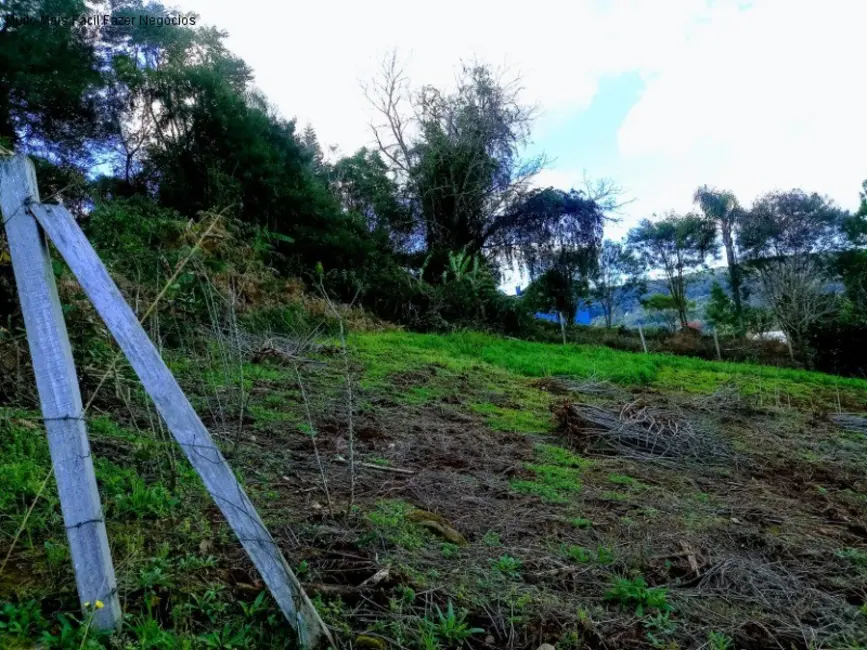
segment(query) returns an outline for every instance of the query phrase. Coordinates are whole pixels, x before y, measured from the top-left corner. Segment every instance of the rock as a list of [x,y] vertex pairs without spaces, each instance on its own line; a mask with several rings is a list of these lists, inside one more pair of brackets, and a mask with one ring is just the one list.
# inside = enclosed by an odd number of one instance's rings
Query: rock
[[539,646],[538,650],[556,650],[554,646],[550,644],[546,643],[545,643],[540,646]]
[[364,648],[370,650],[386,650],[387,646],[384,640],[378,638],[366,635],[360,635],[356,637],[355,644],[355,648]]
[[485,637],[485,643],[488,645],[492,645],[496,642],[495,638],[491,635],[489,635]]
[[440,515],[422,510],[414,510],[407,515],[407,519],[436,533],[448,541],[457,545],[464,546],[468,544],[466,538],[456,530]]

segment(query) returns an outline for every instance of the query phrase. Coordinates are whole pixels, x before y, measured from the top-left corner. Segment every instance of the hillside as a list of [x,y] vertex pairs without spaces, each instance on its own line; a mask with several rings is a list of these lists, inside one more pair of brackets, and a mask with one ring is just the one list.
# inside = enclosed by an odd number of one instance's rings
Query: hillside
[[[338,648],[380,650],[746,649],[867,649],[867,180],[854,213],[837,203],[860,190],[853,156],[805,156],[795,140],[774,135],[768,97],[752,97],[733,117],[757,116],[753,128],[736,129],[762,146],[798,151],[799,165],[767,166],[728,188],[745,156],[719,156],[718,169],[681,157],[662,123],[680,125],[681,101],[665,120],[640,120],[659,143],[658,183],[619,139],[640,112],[595,109],[579,99],[586,84],[544,84],[570,92],[547,107],[524,82],[526,72],[553,69],[535,55],[531,14],[565,56],[618,83],[669,78],[640,65],[636,77],[604,62],[621,44],[645,52],[631,34],[530,7],[515,34],[499,28],[508,11],[413,11],[350,7],[321,24],[298,7],[245,3],[242,16],[226,3],[202,3],[203,17],[150,0],[8,0],[0,15],[0,650],[269,649],[313,646],[325,620]],[[427,18],[445,16],[451,46],[494,36],[505,48],[489,62],[385,26],[385,14],[436,34]],[[556,23],[604,36],[601,56],[576,56],[574,45],[546,28]],[[263,55],[244,61],[238,30],[282,27],[277,39],[255,34]],[[587,298],[605,313],[605,327],[537,316],[574,314]],[[437,65],[416,65],[409,52],[387,51],[392,38],[427,48]],[[641,18],[636,30],[666,44],[715,41],[646,29]],[[806,174],[799,162],[840,159],[852,169]],[[503,65],[513,47],[533,53],[528,70]],[[517,297],[500,290],[508,275],[533,279]],[[764,94],[790,87],[759,66]],[[644,313],[636,297],[647,280],[654,296]],[[361,29],[361,16],[373,16],[383,33]],[[609,137],[585,116],[610,120]],[[637,13],[607,7],[612,19]],[[320,40],[301,51],[299,35]],[[636,85],[632,99],[654,96]]]
[[[344,358],[339,340],[248,337],[240,364],[215,340],[207,350],[167,353],[176,372],[340,644],[358,648],[537,648],[544,642],[560,648],[855,648],[867,642],[867,527],[865,523],[867,442],[863,420],[835,424],[837,412],[864,410],[867,382],[800,371],[621,352],[605,348],[528,343],[481,334],[422,335],[390,330],[351,334],[348,342],[351,412],[346,399]],[[38,411],[5,406],[0,413],[0,557],[8,557],[0,571],[0,647],[25,648],[40,639],[44,647],[283,648],[292,644],[290,632],[249,562],[185,461],[167,440],[134,382],[121,376],[92,409],[89,427],[126,620],[120,636],[103,640],[81,623],[53,480],[37,500],[50,465]],[[352,442],[359,460],[353,498],[348,463]]]

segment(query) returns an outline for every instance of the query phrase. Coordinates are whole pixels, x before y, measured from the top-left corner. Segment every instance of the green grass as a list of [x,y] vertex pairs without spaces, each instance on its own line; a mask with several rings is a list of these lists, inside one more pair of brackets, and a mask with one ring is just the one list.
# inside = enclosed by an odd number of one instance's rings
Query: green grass
[[370,541],[378,537],[389,543],[407,550],[414,550],[422,548],[429,537],[423,533],[421,528],[412,523],[407,517],[414,509],[412,505],[404,501],[398,500],[380,500],[372,511],[367,513],[366,518],[372,528]]
[[389,374],[436,363],[451,373],[499,369],[522,377],[541,377],[555,375],[598,378],[625,385],[652,386],[702,393],[710,393],[728,383],[734,383],[744,394],[779,395],[793,399],[833,401],[839,389],[842,398],[863,404],[867,398],[867,381],[807,371],[749,364],[710,361],[664,354],[638,354],[589,345],[561,345],[514,340],[476,332],[465,332],[442,335],[418,334],[400,331],[355,335],[352,340],[362,355],[367,371],[365,377],[369,385],[385,382]]
[[[519,440],[514,465],[524,470],[497,479],[520,508],[541,510],[546,516],[543,531],[499,529],[499,519],[475,521],[469,503],[444,510],[467,537],[467,545],[453,544],[414,520],[414,489],[379,472],[367,472],[351,517],[334,523],[335,537],[321,541],[331,523],[286,497],[284,442],[297,443],[307,430],[293,371],[274,364],[246,364],[226,369],[213,361],[178,361],[175,368],[190,387],[190,397],[203,402],[217,394],[233,420],[240,411],[240,383],[247,401],[242,434],[257,433],[257,445],[244,445],[245,436],[225,440],[234,471],[251,479],[247,488],[269,525],[290,525],[310,550],[319,550],[335,540],[353,545],[347,566],[357,566],[356,555],[375,565],[392,567],[394,584],[388,614],[365,631],[393,639],[404,647],[457,647],[473,634],[485,611],[506,611],[506,622],[525,632],[556,607],[575,635],[576,648],[584,626],[594,625],[582,607],[599,619],[643,617],[643,629],[661,639],[670,607],[665,588],[648,586],[639,571],[670,587],[678,626],[689,626],[675,583],[643,559],[674,533],[706,539],[732,528],[726,496],[711,483],[689,483],[672,473],[613,458],[588,459],[556,444],[556,435]],[[771,454],[773,458],[838,468],[845,461],[862,468],[863,436],[832,432],[819,441],[804,404],[863,404],[867,382],[813,373],[661,355],[632,354],[601,347],[529,343],[475,333],[435,336],[395,332],[353,335],[351,364],[358,386],[356,412],[381,416],[390,437],[360,441],[359,458],[379,466],[402,465],[401,451],[382,444],[392,437],[403,446],[415,434],[400,424],[420,414],[440,424],[462,422],[489,438],[485,429],[529,435],[552,431],[551,406],[562,398],[535,386],[535,378],[550,375],[586,377],[657,389],[664,397],[677,391],[708,393],[727,384],[770,405],[798,401],[796,409],[767,409],[761,422],[784,434],[778,443],[731,427],[730,433],[745,452]],[[193,470],[144,419],[109,412],[88,422],[109,537],[128,616],[113,648],[288,647],[292,633],[268,598],[239,592],[225,577],[241,553],[229,529],[214,520],[210,502]],[[91,635],[85,642],[55,485],[50,480],[0,581],[0,634],[27,647],[46,633],[58,638],[45,647],[109,647]],[[0,541],[13,538],[51,465],[38,412],[7,408],[0,411]],[[323,366],[304,370],[315,422],[331,415],[343,397],[342,360],[323,355]],[[317,595],[317,608],[343,640],[355,639],[368,619],[353,619],[356,605]],[[867,553],[842,539],[822,552],[846,572],[860,577],[867,568]],[[290,558],[305,582],[330,583],[333,560],[313,553]],[[564,567],[585,582],[581,600],[536,577]],[[864,509],[867,496],[829,481],[819,496]],[[399,590],[425,592],[425,598],[401,598]],[[793,536],[785,529],[771,533],[780,544]],[[336,481],[332,495],[343,502],[346,490]],[[707,638],[707,630],[699,625],[693,639]],[[301,468],[308,486],[319,479]],[[171,621],[162,610],[161,599],[171,606]],[[456,477],[465,472],[438,467]],[[550,551],[530,555],[525,548]]]
[[533,495],[541,497],[543,501],[550,503],[567,503],[570,497],[582,490],[582,479],[580,470],[589,466],[591,461],[578,457],[568,450],[552,445],[540,444],[535,447],[535,455],[542,463],[527,463],[524,468],[533,474],[533,479],[513,480],[510,484],[512,489],[520,493]]

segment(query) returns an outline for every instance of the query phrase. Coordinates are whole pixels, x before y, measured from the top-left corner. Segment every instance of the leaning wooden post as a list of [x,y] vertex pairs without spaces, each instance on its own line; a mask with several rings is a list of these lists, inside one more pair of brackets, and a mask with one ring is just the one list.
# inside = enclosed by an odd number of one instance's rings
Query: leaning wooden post
[[261,575],[278,605],[296,632],[301,647],[312,648],[326,644],[335,645],[326,627],[259,516],[255,508],[185,395],[82,231],[68,211],[61,206],[31,205],[30,209],[64,258],[132,366],[159,412]]
[[638,329],[643,350],[645,354],[648,353],[647,345],[646,344],[645,337],[643,331],[642,326],[639,322],[638,327]]
[[84,609],[93,612],[92,626],[105,630],[117,628],[122,620],[116,583],[94,471],[75,366],[61,309],[46,241],[36,221],[26,208],[28,204],[39,200],[34,167],[24,155],[0,159],[0,207],[7,236],[50,452],[80,600]]

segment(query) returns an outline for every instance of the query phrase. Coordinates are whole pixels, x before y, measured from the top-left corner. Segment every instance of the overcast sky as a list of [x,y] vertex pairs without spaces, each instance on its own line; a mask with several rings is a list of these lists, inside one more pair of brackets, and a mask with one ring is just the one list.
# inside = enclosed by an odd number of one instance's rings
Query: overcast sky
[[584,174],[614,179],[633,201],[624,211],[622,224],[608,233],[616,238],[638,219],[671,209],[690,210],[692,192],[702,183],[732,189],[744,204],[767,190],[796,188],[828,194],[847,209],[856,206],[861,182],[867,175],[867,136],[863,81],[865,58],[863,40],[867,3],[860,0],[647,0],[535,0],[531,2],[464,0],[333,0],[329,2],[296,2],[257,0],[178,0],[181,9],[201,14],[203,21],[229,31],[228,46],[254,68],[257,85],[286,117],[296,117],[300,126],[312,123],[323,146],[336,145],[345,155],[370,142],[371,113],[359,85],[376,71],[384,55],[396,47],[414,83],[449,84],[461,59],[477,58],[522,74],[526,101],[543,107],[534,134],[533,151],[546,151],[554,160],[539,182],[566,188],[581,185]]

